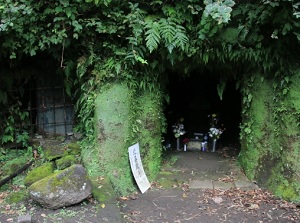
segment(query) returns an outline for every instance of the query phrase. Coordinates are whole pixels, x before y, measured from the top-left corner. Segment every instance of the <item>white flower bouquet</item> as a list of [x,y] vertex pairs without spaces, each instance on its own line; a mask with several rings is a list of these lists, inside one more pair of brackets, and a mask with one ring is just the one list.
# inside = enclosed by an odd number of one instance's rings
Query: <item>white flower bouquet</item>
[[173,132],[175,136],[175,138],[179,138],[180,136],[185,134],[186,132],[184,129],[184,125],[182,124],[177,124],[172,126],[173,128]]
[[213,128],[210,128],[208,133],[210,137],[210,138],[215,139],[219,139],[220,135],[224,132],[220,129],[216,128],[212,127]]

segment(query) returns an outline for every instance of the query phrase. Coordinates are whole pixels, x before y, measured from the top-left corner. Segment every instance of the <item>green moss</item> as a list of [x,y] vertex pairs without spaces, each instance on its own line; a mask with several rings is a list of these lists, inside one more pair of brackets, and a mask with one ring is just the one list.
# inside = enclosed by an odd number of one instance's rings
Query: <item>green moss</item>
[[24,180],[24,184],[27,186],[29,186],[34,183],[50,175],[54,172],[54,163],[52,162],[48,162],[34,169],[30,172],[27,175]]
[[95,158],[99,156],[99,152],[95,147],[97,146],[92,146],[92,148],[89,144],[88,146],[84,146],[81,152],[81,158],[84,165],[90,177],[100,176],[104,174],[104,170],[101,167],[101,165],[99,159]]
[[108,178],[109,177],[102,178],[104,177],[92,177],[91,179],[90,177],[92,184],[92,194],[93,196],[98,202],[103,203],[107,202],[113,199],[115,199],[115,193],[111,183],[110,182]]
[[56,165],[58,170],[62,170],[72,165],[77,163],[78,161],[76,157],[77,156],[72,155],[69,155],[65,156],[55,161]]
[[240,153],[239,156],[238,160],[247,177],[252,180],[255,178],[256,173],[258,165],[260,154],[260,153],[258,149],[254,147],[244,147]]
[[274,193],[275,193],[275,195],[280,197],[286,200],[293,201],[300,201],[299,191],[295,191],[297,190],[291,185],[281,184],[277,186]]
[[28,190],[21,190],[23,191],[14,192],[10,193],[5,199],[5,202],[9,204],[17,204],[21,202],[23,202],[29,199],[29,194]]
[[67,145],[68,151],[68,153],[72,155],[79,155],[81,151],[80,145],[77,143],[70,143]]
[[157,182],[158,181],[160,186],[164,188],[171,188],[176,187],[182,184],[183,183],[187,183],[189,180],[190,175],[186,173],[179,171],[180,172],[172,170],[172,172],[168,171],[164,171],[160,172],[157,178]]
[[56,160],[54,159],[60,158],[64,156],[68,155],[68,153],[67,148],[68,150],[67,144],[59,144],[57,145],[51,145],[47,146],[44,150],[44,157],[49,161]]
[[[125,84],[117,83],[105,86],[96,98],[95,103],[95,140],[96,138],[95,148],[92,152],[93,156],[89,157],[85,153],[83,157],[84,165],[88,168],[88,172],[100,176],[108,176],[113,185],[113,187],[118,194],[127,194],[135,190],[135,184],[131,175],[131,171],[129,166],[128,151],[129,144],[128,143],[128,137],[130,133],[129,115],[130,111],[130,100],[131,92]],[[87,164],[88,159],[93,165]]]
[[151,181],[155,179],[160,170],[162,159],[162,148],[161,141],[162,123],[162,119],[163,115],[161,110],[162,108],[161,103],[161,99],[158,92],[156,93],[148,91],[144,91],[143,93],[139,93],[138,97],[133,101],[136,109],[134,113],[133,120],[133,125],[136,125],[139,130],[135,136],[135,140],[139,143],[140,147],[140,151],[144,169],[148,178]]
[[169,176],[174,174],[174,173],[167,171],[161,171],[160,174],[160,176]]
[[[74,188],[79,188],[83,185],[77,185],[83,181],[70,181],[69,179],[74,177],[75,172],[77,169],[77,165],[74,165],[66,169],[58,171],[32,184],[29,188],[29,190],[38,191],[43,195],[44,194],[49,194],[49,192],[53,192],[57,191],[57,188],[62,188],[60,189],[64,190],[64,186],[70,186],[70,183],[74,184]],[[89,181],[89,177],[87,176],[86,175],[86,179],[82,179],[85,181]],[[47,191],[43,191],[42,188],[45,190]]]
[[294,76],[290,78],[292,79],[290,80],[292,84],[291,84],[288,95],[289,97],[289,99],[294,108],[298,111],[300,111],[300,93],[299,89],[300,83],[300,70],[298,70]]
[[168,168],[172,166],[172,165],[176,163],[176,162],[179,158],[180,156],[176,154],[168,154],[167,156],[163,158],[163,166],[164,168]]
[[[249,127],[248,134],[244,134],[242,145],[242,149],[239,157],[239,161],[245,172],[248,177],[257,181],[259,185],[268,188],[278,196],[288,200],[296,201],[300,201],[300,180],[298,174],[300,171],[300,159],[299,155],[300,151],[300,140],[299,136],[300,128],[299,126],[300,106],[299,100],[300,96],[299,90],[300,78],[297,74],[293,78],[291,76],[288,88],[290,89],[287,95],[280,94],[279,92],[287,89],[285,81],[281,82],[284,85],[278,86],[280,80],[264,79],[264,81],[259,81],[259,75],[256,75],[256,81],[252,82],[248,79],[247,84],[251,85],[251,90],[246,92],[248,93],[242,97],[247,97],[251,94],[252,100],[248,108],[244,109],[245,118],[243,120],[245,126]],[[285,89],[280,89],[282,87]]]
[[159,185],[163,187],[164,188],[168,188],[166,189],[170,188],[175,187],[173,186],[177,183],[172,179],[164,178],[160,178],[162,179],[159,179]]
[[29,157],[24,156],[20,156],[18,157],[13,159],[6,162],[4,166],[2,168],[3,174],[4,172],[7,176],[12,174],[21,168],[28,162],[29,158]]

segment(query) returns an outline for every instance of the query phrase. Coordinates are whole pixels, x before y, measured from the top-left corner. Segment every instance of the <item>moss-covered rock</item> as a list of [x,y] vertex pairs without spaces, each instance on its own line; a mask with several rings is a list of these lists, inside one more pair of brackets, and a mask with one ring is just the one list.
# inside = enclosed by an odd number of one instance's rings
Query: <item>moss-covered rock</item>
[[82,165],[75,164],[68,168],[64,170],[58,171],[38,181],[33,184],[28,188],[31,198],[43,206],[47,208],[54,209],[79,203],[86,198],[91,195],[92,187],[91,182],[85,170]]
[[5,199],[5,202],[9,204],[16,204],[22,202],[27,201],[30,197],[28,190],[20,190],[22,191],[14,192],[13,192],[9,194],[8,195]]
[[72,165],[77,163],[78,162],[76,156],[72,155],[68,155],[63,157],[59,159],[58,159],[55,161],[57,169],[60,170],[62,170]]
[[62,157],[68,155],[68,145],[65,143],[59,143],[54,144],[48,143],[48,144],[44,146],[44,156],[46,160],[51,161]]
[[30,172],[27,175],[24,180],[24,184],[27,186],[29,186],[34,183],[50,175],[54,172],[55,167],[53,162],[48,162],[34,169]]
[[70,143],[67,145],[68,151],[68,153],[72,155],[79,155],[81,153],[81,149],[79,144],[77,143]]

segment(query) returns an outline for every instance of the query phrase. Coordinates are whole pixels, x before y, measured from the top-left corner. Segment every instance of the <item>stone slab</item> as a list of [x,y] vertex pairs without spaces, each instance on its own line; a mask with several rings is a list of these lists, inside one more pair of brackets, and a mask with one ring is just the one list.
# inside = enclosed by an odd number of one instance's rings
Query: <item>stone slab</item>
[[233,188],[235,187],[234,183],[230,182],[226,183],[228,182],[214,181],[213,180],[214,188],[216,189],[229,190],[227,189]]
[[236,187],[242,190],[251,190],[258,189],[258,186],[252,182],[248,181],[235,181],[235,187]]
[[189,189],[213,189],[213,186],[212,181],[206,180],[203,181],[199,180],[191,180],[189,183]]
[[199,141],[190,141],[187,145],[187,149],[192,149],[190,150],[196,149],[197,150],[201,150],[201,142]]
[[31,215],[29,214],[25,214],[27,215],[21,215],[18,217],[18,221],[16,222],[21,223],[31,223],[32,221]]

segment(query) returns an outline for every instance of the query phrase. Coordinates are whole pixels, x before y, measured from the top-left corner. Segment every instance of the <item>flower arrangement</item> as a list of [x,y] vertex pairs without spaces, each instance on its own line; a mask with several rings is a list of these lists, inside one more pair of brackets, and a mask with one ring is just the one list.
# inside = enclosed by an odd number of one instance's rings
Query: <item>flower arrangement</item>
[[208,133],[211,138],[215,140],[215,139],[219,139],[220,136],[223,132],[223,130],[213,127],[210,128]]
[[184,129],[184,125],[182,124],[176,124],[172,126],[173,128],[173,132],[175,136],[175,138],[179,138],[180,136],[185,134],[186,133]]
[[183,141],[184,144],[186,144],[190,141],[189,140],[188,138],[184,138]]

